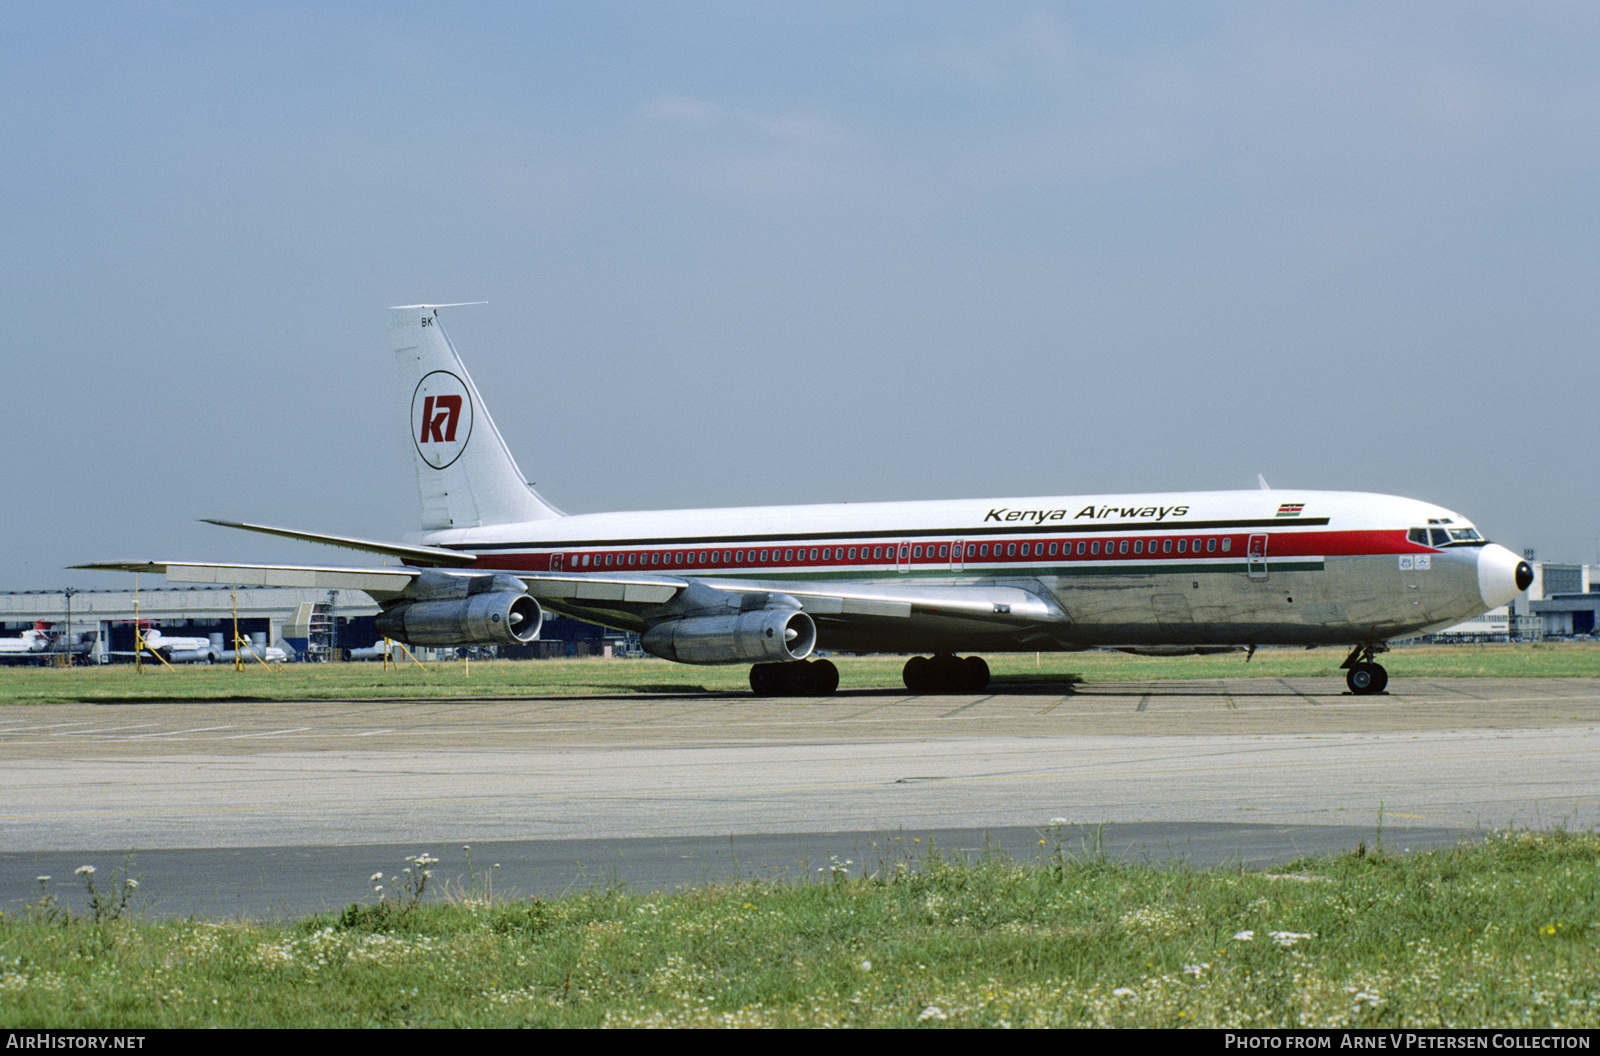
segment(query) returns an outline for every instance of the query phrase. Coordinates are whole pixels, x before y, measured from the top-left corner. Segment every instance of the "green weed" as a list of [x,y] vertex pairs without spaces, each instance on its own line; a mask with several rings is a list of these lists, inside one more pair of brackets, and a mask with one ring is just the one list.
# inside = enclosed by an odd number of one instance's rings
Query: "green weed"
[[1447,851],[1401,855],[1379,852],[1307,859],[1268,873],[1123,864],[1087,849],[1047,845],[1035,862],[990,853],[964,859],[907,839],[886,842],[876,864],[832,862],[811,880],[753,881],[646,895],[612,887],[552,900],[470,897],[416,887],[414,900],[387,890],[359,912],[281,923],[141,921],[126,913],[99,921],[38,911],[0,920],[0,1019],[13,1027],[374,1026],[667,1026],[1600,1027],[1600,836],[1559,831],[1494,835]]

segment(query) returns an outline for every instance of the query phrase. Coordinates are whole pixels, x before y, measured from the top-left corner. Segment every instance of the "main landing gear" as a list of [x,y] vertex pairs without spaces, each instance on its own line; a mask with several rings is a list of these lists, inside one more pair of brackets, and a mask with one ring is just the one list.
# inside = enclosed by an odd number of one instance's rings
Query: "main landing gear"
[[835,693],[839,683],[838,668],[828,659],[776,663],[758,663],[751,668],[749,679],[752,691],[758,696],[826,696]]
[[1384,667],[1373,661],[1373,656],[1388,649],[1383,643],[1357,645],[1341,666],[1347,671],[1346,682],[1351,693],[1357,695],[1379,694],[1385,691],[1389,674]]
[[991,680],[987,662],[980,656],[957,657],[946,652],[930,657],[916,656],[907,661],[903,669],[903,681],[908,690],[921,694],[969,693],[982,691]]

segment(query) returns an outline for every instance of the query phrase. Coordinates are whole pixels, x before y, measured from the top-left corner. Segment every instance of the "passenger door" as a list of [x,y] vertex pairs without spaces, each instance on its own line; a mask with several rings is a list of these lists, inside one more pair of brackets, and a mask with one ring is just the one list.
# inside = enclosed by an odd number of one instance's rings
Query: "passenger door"
[[1249,578],[1256,580],[1265,580],[1268,576],[1266,557],[1268,536],[1263,534],[1249,536],[1247,552],[1247,568]]

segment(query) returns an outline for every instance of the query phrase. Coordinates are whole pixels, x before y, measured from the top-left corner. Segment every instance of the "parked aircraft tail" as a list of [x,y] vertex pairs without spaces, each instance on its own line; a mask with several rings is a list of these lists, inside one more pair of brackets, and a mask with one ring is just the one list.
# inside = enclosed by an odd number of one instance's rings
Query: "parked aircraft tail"
[[526,481],[494,423],[482,399],[437,318],[437,309],[451,305],[415,305],[390,308],[391,326],[403,399],[409,399],[410,433],[421,501],[423,530],[463,528],[549,519],[563,515],[544,501]]

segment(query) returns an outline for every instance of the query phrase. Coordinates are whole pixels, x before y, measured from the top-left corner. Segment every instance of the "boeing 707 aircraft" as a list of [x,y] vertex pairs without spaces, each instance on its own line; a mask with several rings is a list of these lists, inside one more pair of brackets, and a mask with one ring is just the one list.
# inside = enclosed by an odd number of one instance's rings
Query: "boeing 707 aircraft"
[[827,695],[838,688],[838,669],[814,650],[912,653],[902,677],[913,692],[975,692],[990,681],[981,652],[1080,650],[1106,646],[1159,654],[1277,645],[1345,647],[1348,688],[1358,695],[1383,691],[1388,673],[1374,658],[1390,641],[1449,626],[1508,602],[1532,581],[1532,568],[1505,548],[1486,541],[1462,515],[1426,502],[1377,494],[1276,490],[819,505],[564,515],[527,484],[439,320],[440,304],[391,308],[393,344],[405,391],[411,391],[409,429],[422,506],[421,532],[392,543],[225,521],[215,523],[400,558],[404,565],[371,568],[114,561],[76,567],[164,573],[178,582],[363,589],[380,604],[379,632],[424,647],[527,642],[537,638],[545,609],[639,635],[646,652],[685,664],[751,664],[750,685],[758,695]]

